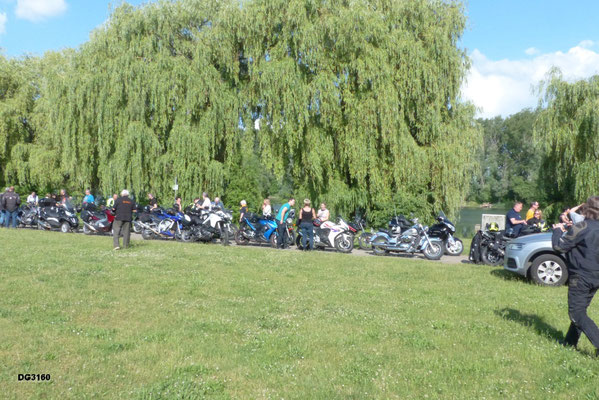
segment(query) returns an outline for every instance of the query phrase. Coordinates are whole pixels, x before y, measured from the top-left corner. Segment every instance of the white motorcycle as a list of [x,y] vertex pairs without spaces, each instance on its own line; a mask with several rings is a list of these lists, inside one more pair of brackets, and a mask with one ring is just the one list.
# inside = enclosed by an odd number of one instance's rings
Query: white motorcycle
[[[330,221],[321,222],[317,219],[313,221],[314,243],[314,248],[333,248],[342,253],[349,253],[353,250],[354,242],[354,237],[352,228],[339,216],[337,223]],[[303,233],[301,229],[300,229],[296,238],[296,244],[299,249],[303,249],[302,242]]]

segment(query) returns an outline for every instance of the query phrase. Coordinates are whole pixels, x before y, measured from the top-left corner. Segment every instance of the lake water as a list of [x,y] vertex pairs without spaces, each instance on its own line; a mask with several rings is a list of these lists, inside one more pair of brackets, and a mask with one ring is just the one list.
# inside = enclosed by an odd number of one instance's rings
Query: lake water
[[465,207],[460,210],[458,221],[452,221],[456,223],[456,235],[461,238],[468,238],[473,237],[475,233],[474,226],[481,223],[482,214],[492,214],[505,215],[509,209],[501,208],[491,208],[469,207]]

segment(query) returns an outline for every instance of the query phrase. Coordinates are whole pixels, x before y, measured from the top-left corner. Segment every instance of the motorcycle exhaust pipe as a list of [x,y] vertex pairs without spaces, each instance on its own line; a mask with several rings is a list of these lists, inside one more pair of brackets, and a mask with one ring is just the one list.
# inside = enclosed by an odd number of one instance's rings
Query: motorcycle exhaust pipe
[[84,225],[88,227],[90,229],[97,232],[98,230],[93,226],[86,222],[84,222]]

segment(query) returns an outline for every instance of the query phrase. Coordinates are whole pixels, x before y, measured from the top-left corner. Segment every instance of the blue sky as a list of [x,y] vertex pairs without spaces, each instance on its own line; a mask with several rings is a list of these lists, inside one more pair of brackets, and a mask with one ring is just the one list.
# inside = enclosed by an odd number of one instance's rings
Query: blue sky
[[[532,90],[542,80],[548,69],[555,65],[561,68],[566,78],[571,80],[585,78],[599,73],[599,24],[595,21],[599,13],[599,0],[577,0],[570,2],[550,0],[471,0],[465,3],[469,22],[461,43],[472,59],[472,68],[462,90],[462,97],[479,107],[479,115],[485,117],[500,115],[506,116],[526,107],[535,107],[537,99]],[[119,5],[121,0],[0,0],[0,46],[7,57],[16,57],[26,54],[40,55],[49,50],[58,50],[68,47],[76,47],[88,40],[90,32],[106,20],[109,14],[110,4]],[[143,0],[128,0],[130,4],[137,5],[147,2]]]

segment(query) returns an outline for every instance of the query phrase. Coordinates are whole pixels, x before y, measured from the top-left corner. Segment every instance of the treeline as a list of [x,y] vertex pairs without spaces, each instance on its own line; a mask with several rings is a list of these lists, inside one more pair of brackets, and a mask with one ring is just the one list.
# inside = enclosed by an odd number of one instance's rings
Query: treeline
[[543,145],[534,140],[534,128],[539,112],[528,109],[505,118],[499,116],[491,119],[481,119],[477,120],[483,131],[483,146],[478,155],[478,172],[472,177],[471,190],[467,200],[479,203],[490,202],[494,204],[507,204],[517,200],[527,203],[534,201],[544,202],[547,198],[539,180],[540,165],[545,151]]
[[153,3],[136,8],[126,4],[115,9],[107,22],[79,49],[15,60],[0,57],[0,180],[28,189],[65,188],[78,191],[87,186],[108,194],[125,187],[136,193],[152,191],[164,198],[171,198],[174,178],[178,179],[180,193],[186,201],[204,190],[223,197],[228,204],[236,204],[242,197],[255,202],[275,190],[328,203],[336,212],[351,213],[359,209],[374,219],[387,217],[392,210],[430,214],[439,209],[455,213],[468,190],[481,135],[473,122],[474,109],[457,100],[470,61],[457,45],[466,23],[462,3],[451,1],[389,0],[327,1],[287,0],[215,1],[183,0]]
[[599,194],[599,76],[573,82],[566,81],[559,70],[553,69],[540,86],[541,99],[537,110],[525,110],[504,119],[500,117],[477,121],[483,128],[483,149],[479,155],[480,168],[472,180],[469,199],[478,202],[509,203],[515,200],[530,202],[534,200],[540,201],[547,215],[553,218],[561,212],[562,207],[580,204],[590,196]]

